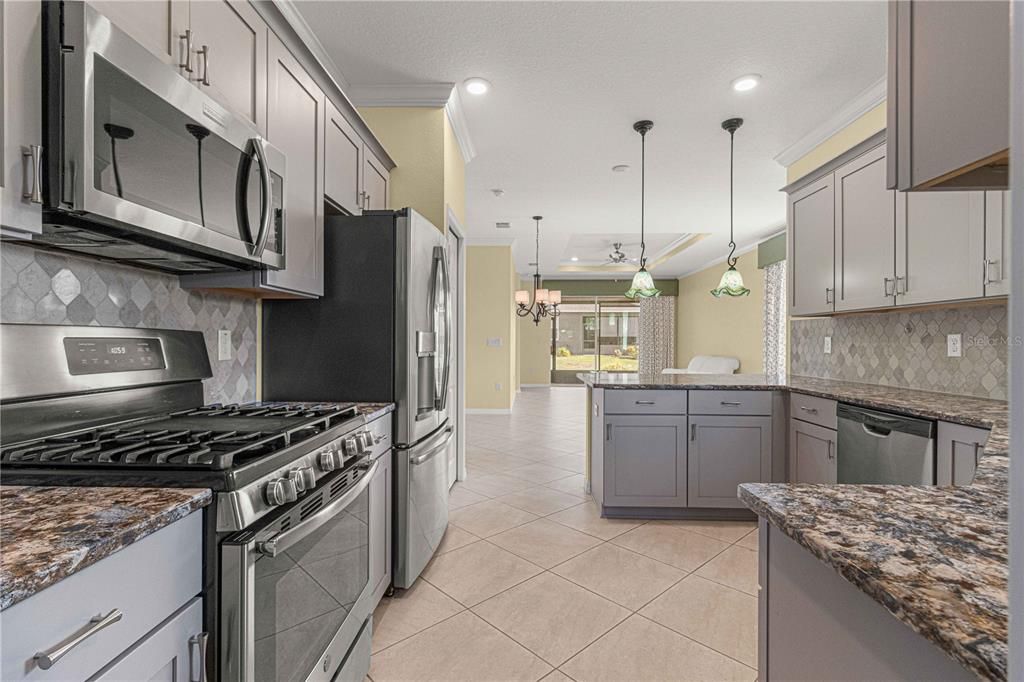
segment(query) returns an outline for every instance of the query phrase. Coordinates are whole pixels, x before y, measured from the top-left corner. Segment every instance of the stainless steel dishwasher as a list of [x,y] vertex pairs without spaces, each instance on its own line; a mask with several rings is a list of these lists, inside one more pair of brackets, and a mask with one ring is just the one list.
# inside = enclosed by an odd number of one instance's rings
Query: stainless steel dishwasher
[[935,423],[928,420],[882,412],[840,403],[837,408],[838,425],[837,444],[837,483],[878,484],[934,485],[936,481]]

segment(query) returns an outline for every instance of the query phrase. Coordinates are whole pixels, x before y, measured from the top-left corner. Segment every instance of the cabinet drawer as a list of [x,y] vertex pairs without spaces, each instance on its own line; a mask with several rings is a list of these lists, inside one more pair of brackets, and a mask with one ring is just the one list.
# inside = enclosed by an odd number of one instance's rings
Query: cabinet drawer
[[772,393],[768,391],[736,390],[695,390],[690,392],[690,414],[717,415],[721,414],[736,415],[763,415],[768,417],[771,413]]
[[605,414],[675,414],[682,415],[686,414],[687,400],[687,391],[683,390],[605,390]]
[[790,417],[831,429],[837,430],[837,401],[796,393],[790,393]]
[[[197,512],[158,531],[0,613],[0,625],[3,631],[0,680],[49,680],[86,679],[115,659],[130,646],[202,591],[202,512]],[[87,638],[47,670],[39,669],[34,660],[34,654],[52,649],[89,626],[92,617],[110,614],[115,608],[122,613],[121,619]]]

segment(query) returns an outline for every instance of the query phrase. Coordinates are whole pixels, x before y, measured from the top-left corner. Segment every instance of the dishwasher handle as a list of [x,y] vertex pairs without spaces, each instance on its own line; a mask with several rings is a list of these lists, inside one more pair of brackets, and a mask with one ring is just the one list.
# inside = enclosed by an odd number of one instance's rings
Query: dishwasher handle
[[935,426],[933,421],[902,415],[892,414],[852,405],[840,403],[837,408],[837,419],[848,420],[862,425],[864,432],[872,436],[881,438],[888,437],[892,432],[909,434],[933,439]]

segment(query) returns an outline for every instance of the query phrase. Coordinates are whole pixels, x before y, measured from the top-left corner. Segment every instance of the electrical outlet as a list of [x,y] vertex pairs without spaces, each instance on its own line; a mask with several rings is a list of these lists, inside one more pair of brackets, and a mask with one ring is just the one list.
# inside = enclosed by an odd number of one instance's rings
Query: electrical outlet
[[962,334],[957,333],[955,334],[947,334],[947,357],[962,357]]
[[832,340],[831,336],[825,336],[824,339],[823,350],[824,354],[832,354]]
[[501,337],[491,337],[486,339],[486,345],[490,347],[502,347],[502,341]]
[[502,384],[500,383],[495,383],[495,391],[498,392],[502,391]]
[[218,330],[218,357],[219,361],[232,360],[232,349],[231,334],[230,330]]

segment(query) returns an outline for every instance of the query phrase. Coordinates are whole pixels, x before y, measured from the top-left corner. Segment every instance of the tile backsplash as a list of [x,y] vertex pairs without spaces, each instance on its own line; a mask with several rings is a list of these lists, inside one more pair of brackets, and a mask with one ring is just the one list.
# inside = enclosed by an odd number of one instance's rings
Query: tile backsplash
[[[895,386],[1007,400],[1007,346],[1009,342],[1007,307],[1004,303],[904,312],[871,313],[825,318],[791,320],[790,370],[792,374]],[[947,357],[947,334],[962,333],[963,357]],[[822,352],[826,335],[832,338],[832,354]]]
[[[255,400],[256,391],[257,343],[257,303],[255,299],[224,294],[181,289],[176,276],[4,242],[0,247],[0,316],[2,322],[63,324],[177,329],[203,331],[214,375],[203,383],[206,402],[242,402]],[[217,332],[221,329],[231,330],[233,352],[231,361],[217,360]]]

